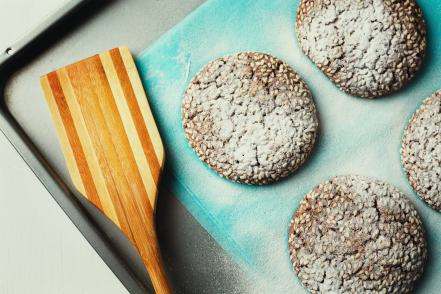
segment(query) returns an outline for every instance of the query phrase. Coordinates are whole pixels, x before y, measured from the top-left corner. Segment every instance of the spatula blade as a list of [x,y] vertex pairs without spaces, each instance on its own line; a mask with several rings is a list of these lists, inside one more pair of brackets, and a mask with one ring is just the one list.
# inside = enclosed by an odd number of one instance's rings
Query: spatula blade
[[172,293],[168,280],[155,282],[156,276],[165,276],[156,236],[154,217],[161,174],[164,166],[164,151],[161,139],[148,104],[134,61],[127,46],[122,46],[62,68],[40,78],[47,102],[56,128],[71,177],[77,190],[109,217],[125,234],[138,250],[146,265],[158,293]]

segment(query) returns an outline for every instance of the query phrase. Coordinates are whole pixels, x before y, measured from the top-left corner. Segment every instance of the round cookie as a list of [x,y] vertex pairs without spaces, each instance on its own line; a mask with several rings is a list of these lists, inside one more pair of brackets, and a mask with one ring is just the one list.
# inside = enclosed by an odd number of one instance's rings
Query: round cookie
[[402,146],[400,150],[401,156],[401,161],[406,175],[412,187],[416,192],[419,197],[431,207],[441,212],[441,135],[440,131],[441,123],[441,89],[426,99],[412,117],[403,135]]
[[219,175],[229,180],[249,184],[265,184],[286,176],[295,170],[304,162],[314,143],[318,125],[315,106],[309,89],[294,70],[283,61],[270,55],[256,52],[240,52],[214,60],[203,67],[191,81],[185,92],[182,103],[182,122],[187,140],[200,159]]
[[427,254],[425,232],[418,214],[414,207],[399,190],[381,181],[356,175],[346,175],[333,177],[317,186],[305,196],[295,214],[289,228],[289,252],[294,271],[302,283],[312,294],[321,293],[406,293],[410,291],[422,273]]
[[296,19],[296,33],[302,50],[334,84],[343,91],[352,95],[369,98],[374,98],[399,89],[411,79],[419,69],[424,57],[426,44],[426,34],[425,23],[420,9],[415,0],[398,0],[394,1],[386,0],[301,0]]

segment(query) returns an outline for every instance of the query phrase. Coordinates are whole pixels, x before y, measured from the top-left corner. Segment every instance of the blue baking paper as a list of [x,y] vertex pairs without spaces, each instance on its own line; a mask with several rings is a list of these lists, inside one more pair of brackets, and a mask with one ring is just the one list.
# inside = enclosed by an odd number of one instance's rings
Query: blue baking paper
[[[412,115],[426,97],[441,88],[441,20],[441,1],[427,0],[418,0],[427,24],[427,48],[426,57],[420,72],[403,89],[379,99],[370,100],[347,95],[334,86],[302,52],[295,35],[295,17],[300,0],[212,0],[207,2],[162,37],[136,58],[136,63],[165,146],[166,154],[166,172],[162,183],[170,188],[176,196],[264,293],[307,293],[293,272],[288,253],[287,234],[290,221],[303,196],[317,185],[335,175],[348,174],[357,174],[375,178],[387,182],[402,191],[416,207],[425,226],[429,257],[424,272],[413,293],[437,293],[441,287],[441,280],[438,276],[441,271],[441,215],[424,204],[412,190],[402,170],[399,151],[403,132]],[[220,177],[201,162],[186,141],[181,121],[181,104],[183,93],[191,78],[208,62],[227,54],[241,51],[257,51],[269,53],[285,61],[299,73],[311,90],[318,111],[319,125],[318,136],[312,152],[304,164],[288,178],[266,186],[251,186],[230,182]]]

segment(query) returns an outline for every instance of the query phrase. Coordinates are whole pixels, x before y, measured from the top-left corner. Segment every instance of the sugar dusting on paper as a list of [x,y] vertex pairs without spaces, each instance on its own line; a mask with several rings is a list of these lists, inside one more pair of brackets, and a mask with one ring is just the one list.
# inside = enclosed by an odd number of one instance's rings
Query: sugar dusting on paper
[[[345,94],[335,87],[301,51],[295,36],[294,27],[295,14],[299,1],[268,0],[254,1],[212,0],[141,55],[137,58],[137,65],[142,77],[146,77],[143,82],[166,149],[167,164],[183,189],[175,189],[178,198],[264,293],[307,293],[293,272],[288,253],[288,226],[300,201],[313,187],[335,175],[357,174],[378,179],[396,187],[413,203],[421,216],[426,229],[429,246],[429,260],[421,282],[417,285],[418,293],[434,293],[441,283],[433,273],[440,270],[441,258],[431,252],[441,251],[441,233],[437,225],[440,215],[423,203],[413,192],[401,168],[399,150],[404,129],[412,114],[426,97],[440,88],[441,84],[431,79],[430,74],[435,74],[441,67],[441,58],[435,57],[423,65],[421,77],[411,81],[407,87],[387,97],[374,100],[362,99]],[[269,53],[287,62],[301,77],[310,88],[318,113],[319,129],[315,146],[305,163],[293,174],[285,179],[270,185],[256,187],[233,183],[221,178],[204,165],[188,145],[181,124],[181,102],[187,82],[207,63],[226,54],[242,51],[257,51]],[[427,1],[418,1],[423,10],[431,4]],[[191,64],[187,78],[188,60],[191,55]],[[176,60],[179,55],[187,57]]]

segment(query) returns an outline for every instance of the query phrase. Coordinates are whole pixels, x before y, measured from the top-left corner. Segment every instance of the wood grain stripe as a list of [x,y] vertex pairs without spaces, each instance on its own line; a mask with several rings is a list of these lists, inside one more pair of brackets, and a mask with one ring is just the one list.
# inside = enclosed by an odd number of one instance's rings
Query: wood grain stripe
[[[156,186],[154,181],[147,185],[144,183],[139,170],[140,164],[136,165],[136,157],[134,162],[127,160],[120,160],[124,164],[128,164],[124,168],[128,182],[129,182],[132,192],[132,196],[136,202],[142,218],[148,217],[152,217],[155,207],[154,205],[156,196]],[[118,111],[121,116],[124,127],[130,142],[131,149],[134,155],[143,155],[142,149],[137,146],[141,146],[139,140],[135,140],[137,144],[131,141],[138,137],[136,133],[136,128],[132,119],[130,119],[129,109],[122,102],[126,100],[120,86],[119,88],[114,85],[119,85],[117,75],[108,51],[104,53],[99,55],[104,69],[110,84],[111,89],[114,96]],[[153,192],[148,194],[147,189]],[[144,220],[147,221],[148,218]]]
[[[121,117],[124,128],[130,142],[129,148],[130,152],[122,153],[128,156],[133,155],[133,157],[124,158],[121,162],[126,165],[124,169],[126,173],[127,180],[131,185],[132,195],[138,205],[138,207],[142,213],[141,217],[148,216],[154,212],[155,207],[154,205],[157,188],[152,177],[150,183],[144,183],[140,170],[141,165],[137,163],[136,156],[146,159],[144,158],[142,151],[141,145],[138,139],[133,121],[130,117],[129,110],[123,103],[125,99],[120,87],[116,89],[115,85],[119,85],[117,74],[109,55],[103,58],[102,54],[100,54],[100,58],[108,80],[109,80],[111,89],[114,96],[117,108],[117,112]],[[151,174],[148,169],[144,169],[147,173]],[[148,165],[141,164],[146,168]]]
[[132,86],[120,52],[118,48],[109,51],[122,88],[133,119],[144,151],[144,153],[150,167],[156,186],[160,180],[161,168],[159,162],[143,117]]
[[86,122],[87,130],[92,143],[94,152],[99,164],[98,171],[101,185],[104,185],[103,189],[108,189],[101,195],[101,201],[106,203],[103,209],[111,211],[112,215],[109,216],[122,230],[133,243],[134,240],[126,215],[121,203],[120,198],[123,193],[125,197],[130,194],[123,169],[118,159],[118,154],[113,143],[113,132],[112,128],[108,126],[102,109],[99,102],[104,99],[113,99],[113,97],[106,98],[105,86],[102,82],[102,77],[92,57],[80,63],[78,63],[67,68],[68,75],[75,86],[77,98],[82,114]]
[[76,188],[83,196],[87,195],[85,190],[77,164],[65,129],[63,123],[62,119],[58,110],[58,106],[57,105],[50,86],[49,81],[47,76],[42,76],[40,80],[46,99],[47,103],[53,119],[55,126],[62,148],[63,153],[65,157],[68,169],[73,182]]
[[77,131],[76,131],[73,119],[66,101],[66,98],[61,87],[57,72],[53,72],[47,75],[62,121],[73,152],[86,193],[88,199],[97,207],[102,210],[102,205],[91,174]]
[[[118,216],[126,222],[126,212],[122,202],[121,198],[133,197],[134,192],[130,185],[135,178],[140,185],[141,191],[145,190],[142,184],[134,156],[132,151],[129,147],[130,145],[112,92],[100,58],[95,56],[84,62],[87,68],[94,88],[99,95],[97,101],[101,109],[93,111],[102,114],[103,125],[100,128],[100,134],[106,136],[105,142],[102,143],[106,156],[115,187],[116,187],[114,203],[118,212]],[[125,232],[131,226],[127,223],[127,228],[122,230]],[[144,191],[143,195],[147,196]]]
[[153,116],[139,75],[134,61],[129,50],[127,46],[122,46],[118,48],[120,52],[126,69],[139,105],[144,120],[158,159],[158,161],[162,169],[164,168],[165,155],[162,141]]
[[123,123],[124,128],[129,140],[130,146],[133,152],[142,180],[146,189],[151,206],[155,210],[156,197],[157,193],[157,187],[152,174],[151,169],[145,156],[144,151],[133,120],[128,106],[114,66],[111,58],[109,52],[106,52],[99,55],[113,94],[120,115]]
[[[78,85],[79,81],[73,81],[71,76],[69,76],[68,71],[76,70],[76,66],[70,66],[57,71],[61,86],[64,92],[75,126],[77,132],[84,150],[85,158],[88,164],[92,174],[96,189],[97,189],[102,207],[101,209],[116,225],[120,227],[119,221],[117,217],[116,212],[111,201],[110,194],[105,182],[105,174],[102,173],[102,166],[105,165],[105,161],[102,150],[94,142],[95,136],[89,132],[88,128],[89,128],[96,123],[94,121],[90,121],[91,113],[90,107],[83,111],[84,99],[82,95],[77,93],[74,89]],[[83,80],[79,83],[84,87],[88,86],[87,80]],[[92,97],[92,92],[89,90],[83,94],[87,97]]]

